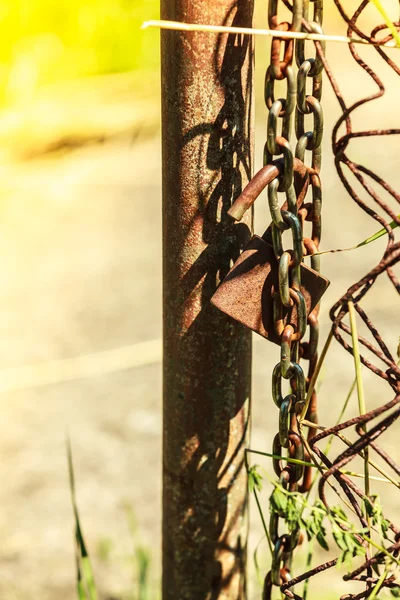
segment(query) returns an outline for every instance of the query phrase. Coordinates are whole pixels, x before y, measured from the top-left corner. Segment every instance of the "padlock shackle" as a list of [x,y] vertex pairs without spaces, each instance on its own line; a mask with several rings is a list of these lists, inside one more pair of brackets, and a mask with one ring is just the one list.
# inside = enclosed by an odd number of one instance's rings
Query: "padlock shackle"
[[[283,172],[284,161],[282,157],[275,160],[271,163],[261,168],[250,181],[229,209],[227,214],[237,221],[241,220],[248,209],[253,205],[255,201],[266,187],[270,183]],[[298,175],[301,182],[309,176],[309,168],[300,160],[294,157],[294,163],[293,167],[294,173]],[[297,194],[300,191],[296,190]]]
[[283,171],[283,159],[280,158],[261,168],[250,181],[229,209],[227,214],[232,217],[237,221],[241,220],[248,209],[252,206],[256,199],[267,186],[272,181]]

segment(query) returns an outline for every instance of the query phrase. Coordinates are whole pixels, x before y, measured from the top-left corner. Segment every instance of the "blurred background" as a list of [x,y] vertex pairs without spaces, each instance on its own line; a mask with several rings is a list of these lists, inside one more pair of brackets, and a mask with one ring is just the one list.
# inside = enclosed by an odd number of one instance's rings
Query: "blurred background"
[[[151,600],[159,598],[161,498],[161,241],[159,32],[139,29],[143,20],[158,18],[160,4],[155,0],[72,0],[56,3],[49,0],[3,0],[0,7],[0,143],[1,176],[0,231],[0,455],[0,533],[0,599],[71,600],[76,597],[72,508],[69,494],[65,439],[67,433],[72,441],[79,508],[101,600]],[[347,196],[337,178],[330,149],[330,131],[340,112],[327,80],[324,84],[325,135],[323,172],[325,225],[322,249],[351,246],[377,231],[377,227]],[[270,451],[277,420],[269,395],[272,366],[276,363],[278,349],[257,338],[254,342],[253,424],[252,448]],[[322,271],[332,282],[323,302],[320,333],[323,341],[329,328],[328,308],[348,287],[377,263],[384,249],[384,239],[356,252],[323,256]],[[321,422],[329,426],[336,419],[354,376],[352,361],[337,343],[329,353],[320,395]],[[397,100],[400,86],[395,76],[371,48],[362,48],[362,56],[378,70],[389,90],[384,98],[358,111],[354,127],[398,127]],[[396,294],[385,278],[369,294],[364,305],[394,353],[400,332]],[[375,168],[395,187],[399,184],[398,144],[394,139],[352,143],[352,158]],[[347,47],[336,45],[328,48],[328,57],[349,102],[376,90],[366,74],[353,63]],[[269,58],[269,40],[261,38],[256,47],[256,166],[261,165],[266,113],[263,103],[263,77]],[[249,563],[250,598],[260,597],[251,553],[262,538],[261,521],[252,506]],[[390,399],[390,390],[365,370],[368,408]],[[345,34],[345,29],[332,0],[325,0],[325,32]],[[341,583],[336,571],[313,583],[312,599],[329,589],[337,599]],[[260,201],[256,214],[256,233],[262,233],[270,220]],[[362,21],[368,31],[383,20],[371,5]],[[257,0],[255,26],[267,27],[266,4]],[[396,456],[395,433],[391,432],[384,447]],[[393,20],[398,19],[398,1],[386,2]],[[259,559],[262,569],[267,563],[266,544],[260,546]],[[387,498],[389,510],[395,511],[396,499]],[[355,396],[348,417],[358,409]],[[357,2],[346,2],[349,14]],[[303,569],[304,556],[299,556],[299,569]],[[268,488],[262,500],[267,508]],[[273,472],[267,459],[262,466]]]

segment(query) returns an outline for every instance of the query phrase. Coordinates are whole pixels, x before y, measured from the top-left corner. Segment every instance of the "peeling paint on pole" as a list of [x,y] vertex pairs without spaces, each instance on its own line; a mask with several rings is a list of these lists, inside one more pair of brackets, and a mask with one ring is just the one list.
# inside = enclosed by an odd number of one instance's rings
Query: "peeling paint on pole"
[[[227,317],[210,304],[210,298],[251,235],[251,215],[238,224],[226,213],[249,180],[252,170],[252,98],[253,42],[250,36],[164,31],[162,36],[163,211],[164,409],[163,478],[163,600],[196,600],[241,599],[246,597],[247,498],[244,451],[248,441],[251,380],[251,334],[247,329]],[[162,0],[161,18],[165,19],[223,25],[252,26],[253,2],[248,0],[208,2],[201,0]]]

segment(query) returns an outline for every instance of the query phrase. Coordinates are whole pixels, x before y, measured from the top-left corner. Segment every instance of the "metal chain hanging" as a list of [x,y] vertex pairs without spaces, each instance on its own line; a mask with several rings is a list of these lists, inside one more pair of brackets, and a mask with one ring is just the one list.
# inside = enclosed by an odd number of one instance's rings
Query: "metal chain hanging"
[[[240,220],[266,187],[272,223],[261,238],[254,235],[212,298],[212,302],[227,314],[280,346],[280,360],[272,372],[272,397],[279,410],[279,428],[273,440],[273,466],[281,488],[290,492],[308,492],[313,482],[311,468],[303,463],[319,460],[326,468],[319,479],[318,497],[329,513],[330,509],[325,489],[328,479],[334,479],[346,496],[347,504],[358,517],[363,530],[369,529],[364,513],[374,500],[340,469],[358,455],[368,461],[365,451],[368,446],[383,459],[398,476],[400,468],[393,459],[376,441],[400,416],[400,366],[360,304],[381,273],[386,273],[396,290],[400,292],[400,284],[392,268],[400,260],[400,243],[394,241],[393,226],[400,226],[400,218],[373,188],[374,182],[399,203],[400,195],[375,172],[349,159],[348,146],[352,138],[400,134],[400,129],[381,129],[356,132],[352,130],[352,112],[368,102],[381,97],[385,90],[382,81],[357,53],[353,43],[349,45],[352,56],[378,86],[379,90],[347,107],[326,58],[324,42],[314,42],[313,57],[306,58],[305,41],[277,37],[272,40],[270,61],[265,78],[265,102],[268,110],[267,135],[264,151],[264,167],[254,176],[227,212],[233,219]],[[359,343],[366,347],[384,366],[377,366],[360,353],[360,361],[370,370],[388,383],[396,397],[378,408],[317,432],[317,401],[314,384],[318,373],[318,302],[329,283],[320,273],[318,250],[321,237],[322,188],[320,178],[323,119],[321,104],[323,69],[327,75],[343,113],[333,129],[332,144],[338,174],[348,193],[361,208],[384,227],[388,234],[387,247],[378,265],[352,286],[331,310],[332,333],[345,349],[355,354],[355,350],[344,337],[354,331],[343,321],[352,305],[373,336],[376,344],[355,333]],[[301,600],[292,587],[332,567],[340,561],[337,557],[292,578],[291,571],[292,555],[301,538],[298,522],[284,531],[284,521],[288,522],[286,511],[275,503],[271,512],[269,533],[272,544],[272,563],[264,582],[263,600],[269,600],[275,585],[286,597]],[[341,600],[365,598],[373,594],[374,586],[393,588],[393,593],[400,592],[400,587],[394,575],[377,569],[388,559],[400,565],[400,529],[385,516],[386,525],[391,532],[388,547],[372,556],[364,542],[366,561],[343,579],[365,582],[366,589],[359,594],[345,594]],[[323,0],[269,0],[268,9],[269,28],[278,31],[298,31],[322,33]],[[386,25],[377,25],[369,35],[363,33],[356,22],[370,1],[363,0],[351,18],[347,16],[339,0],[334,1],[348,25],[348,37],[356,33],[365,40],[376,43],[378,33],[386,29]],[[350,171],[381,210],[392,219],[391,224],[366,203],[352,187],[344,168]],[[333,461],[316,445],[329,436],[336,436],[347,446]],[[400,67],[377,45],[375,50],[399,76]],[[281,4],[291,11],[291,22],[279,22],[278,14]],[[286,87],[285,98],[275,99],[275,83],[284,80]],[[349,441],[341,432],[354,425],[358,436],[355,442]],[[287,230],[291,234],[293,249],[284,249],[283,234]],[[399,487],[395,478],[370,461],[387,480]],[[312,114],[313,128],[307,132],[304,119]],[[299,431],[298,422],[309,427],[307,438]],[[306,378],[300,360],[309,362]],[[303,263],[306,256],[311,256],[311,270]],[[380,417],[381,421],[370,428],[366,424]],[[295,132],[297,141],[294,151],[291,143]],[[340,126],[345,125],[345,134],[339,137]],[[294,54],[298,69],[295,76],[293,65]],[[310,235],[305,234],[308,223],[312,223]],[[380,41],[392,39],[392,34]],[[393,24],[399,30],[400,23]]]
[[[307,254],[311,256],[311,266],[315,271],[320,272],[320,257],[312,255],[318,251],[321,238],[322,224],[321,216],[322,210],[322,192],[320,176],[321,162],[321,148],[323,129],[323,113],[321,104],[323,64],[317,54],[312,58],[305,58],[305,40],[296,40],[296,62],[298,67],[297,80],[297,105],[295,125],[297,142],[295,155],[300,161],[305,162],[306,151],[311,152],[311,160],[310,181],[312,189],[312,204],[306,204],[299,210],[305,221],[311,221],[312,225],[311,237],[303,237],[303,243]],[[319,303],[308,316],[309,334],[309,340],[301,344],[300,357],[309,361],[309,365],[307,381],[307,389],[316,368],[318,357],[317,350],[319,338],[319,328],[318,323]],[[303,17],[313,32],[322,33],[323,7],[323,0],[314,1],[313,21],[308,21],[309,4],[307,0],[303,4]],[[317,402],[316,391],[313,390],[306,417],[308,421],[317,423]],[[300,491],[305,492],[310,489],[312,478],[312,467],[306,467],[303,484]],[[306,114],[313,114],[314,126],[312,131],[304,131],[304,118]],[[311,78],[312,84],[312,93],[307,96],[307,83]],[[309,428],[308,439],[311,439],[316,432],[314,428]]]
[[[267,136],[264,152],[264,165],[271,165],[274,155],[283,155],[283,169],[281,174],[268,184],[268,199],[272,220],[271,235],[275,256],[279,264],[279,291],[274,298],[274,322],[281,346],[281,357],[272,374],[272,397],[279,410],[279,431],[274,437],[272,453],[280,457],[284,447],[291,457],[303,461],[308,457],[298,430],[296,415],[303,409],[309,382],[317,363],[318,325],[318,304],[308,316],[304,295],[301,291],[301,265],[304,257],[317,251],[321,236],[321,187],[319,173],[321,165],[321,148],[323,121],[321,104],[323,64],[318,56],[305,59],[305,41],[296,41],[297,82],[293,66],[294,41],[274,38],[271,45],[271,59],[265,76],[265,101],[268,109]],[[293,551],[299,543],[300,530],[282,534],[280,523],[286,515],[272,512],[269,528],[273,549],[271,569],[265,578],[263,600],[271,598],[272,586],[280,586],[290,580]],[[273,458],[273,466],[281,486],[292,491],[308,492],[312,481],[311,468],[296,464],[283,465],[283,461]],[[301,29],[303,19],[308,23],[309,15],[309,0],[294,0],[292,9],[292,22],[278,22],[278,0],[270,0],[268,10],[269,28],[285,31]],[[295,156],[304,165],[306,154],[311,153],[311,166],[307,169],[312,189],[312,202],[304,203],[304,194],[298,194],[295,185],[294,155],[290,142],[294,116],[297,141]],[[313,21],[308,24],[315,32],[322,33],[322,0],[316,0],[314,4]],[[297,310],[297,327],[283,323],[282,311],[295,305]],[[317,423],[317,399],[314,391],[306,416],[308,421]],[[275,80],[286,80],[286,98],[275,100],[274,93]],[[282,232],[289,229],[292,235],[293,250],[283,250]],[[312,112],[314,120],[313,130],[305,132],[304,117]],[[304,237],[303,228],[305,221],[312,221],[311,237]],[[309,361],[308,379],[299,363],[301,357]],[[283,192],[287,198],[283,209],[279,207],[278,192]],[[311,267],[319,272],[319,257],[311,257]],[[284,381],[290,382],[290,389],[285,395],[282,390]],[[309,342],[303,342],[308,320]],[[312,80],[312,92],[307,96],[307,83]],[[316,431],[310,427],[308,437],[312,437]],[[281,123],[281,135],[277,134],[279,119]],[[283,60],[280,54],[284,43]]]
[[[379,185],[394,199],[400,202],[400,195],[385,181],[370,169],[352,161],[347,153],[347,146],[352,138],[400,134],[400,129],[381,129],[352,132],[351,113],[359,107],[383,95],[386,89],[378,76],[357,53],[353,44],[348,45],[353,58],[368,74],[380,89],[376,94],[362,98],[349,107],[345,103],[334,76],[325,57],[325,49],[320,41],[315,44],[317,55],[311,66],[304,61],[303,42],[296,42],[296,59],[299,66],[297,92],[296,132],[298,139],[296,157],[303,161],[305,156],[304,148],[313,151],[312,166],[316,173],[310,172],[313,191],[312,223],[313,229],[311,241],[303,238],[304,246],[312,253],[318,245],[320,236],[319,223],[321,193],[318,173],[320,166],[320,154],[313,142],[306,142],[306,135],[312,140],[312,133],[305,134],[303,126],[304,113],[313,112],[315,129],[322,128],[322,113],[319,106],[320,89],[317,77],[319,69],[325,69],[343,113],[334,127],[332,140],[338,174],[348,193],[359,206],[386,229],[388,236],[387,247],[378,265],[352,286],[330,311],[333,335],[349,353],[355,353],[355,348],[348,343],[343,334],[352,334],[349,326],[343,322],[351,301],[358,315],[369,329],[376,344],[357,334],[358,341],[384,363],[386,371],[377,366],[360,353],[360,360],[365,366],[388,383],[395,393],[394,398],[377,408],[322,431],[316,435],[309,433],[310,448],[328,469],[319,480],[319,496],[325,506],[329,508],[325,487],[329,478],[335,478],[346,495],[354,512],[359,518],[361,526],[369,530],[363,511],[363,503],[374,502],[348,477],[339,470],[357,456],[366,457],[363,453],[368,446],[376,452],[398,476],[400,472],[400,467],[393,459],[375,440],[385,432],[400,416],[400,367],[376,328],[360,305],[361,301],[380,275],[386,272],[396,291],[400,292],[400,285],[392,267],[400,261],[400,244],[395,242],[392,229],[394,224],[400,225],[400,218],[377,193],[367,178]],[[389,588],[394,596],[398,597],[400,589],[396,575],[388,569],[387,564],[397,564],[400,553],[400,528],[388,518],[383,516],[393,539],[388,538],[389,546],[372,556],[367,551],[365,561],[343,577],[343,581],[357,581],[365,583],[365,589],[358,593],[352,593],[341,596],[342,600],[360,599],[375,595],[378,588]],[[386,25],[378,25],[367,35],[357,26],[357,21],[368,4],[368,0],[363,0],[350,19],[339,0],[334,1],[348,25],[347,35],[351,37],[355,33],[367,41],[376,42],[378,32],[388,29]],[[281,591],[287,598],[302,599],[292,591],[293,586],[335,566],[338,561],[336,557],[292,579],[281,576]],[[353,173],[366,192],[391,219],[390,224],[363,200],[354,189],[343,169],[343,164]],[[330,459],[318,448],[316,443],[335,435],[347,443],[345,449],[334,460]],[[311,327],[309,345],[302,344],[304,358],[310,358],[309,378],[314,371],[317,360],[313,352],[317,339],[317,329],[312,333],[315,323],[312,316],[318,314],[315,309],[308,319]],[[318,31],[322,21],[322,3],[317,1],[314,5],[314,23],[308,23],[304,12],[303,26],[307,32]],[[399,76],[400,68],[378,45],[375,50]],[[303,101],[306,78],[309,74],[314,77],[312,98],[308,97]],[[359,437],[353,443],[344,438],[342,432],[354,426]],[[264,599],[271,597],[272,575],[268,574],[264,591]],[[398,483],[381,467],[371,461],[377,470],[398,487]],[[338,138],[338,129],[344,123],[346,127],[345,135]],[[318,257],[312,257],[312,267],[318,271]],[[383,419],[369,429],[367,425],[380,417]],[[307,414],[307,421],[313,420],[311,414]],[[400,21],[393,26],[400,30]],[[383,41],[392,39],[392,32]],[[386,567],[380,573],[379,565]],[[275,556],[279,551],[279,547],[274,550]],[[316,407],[316,399],[310,405]]]

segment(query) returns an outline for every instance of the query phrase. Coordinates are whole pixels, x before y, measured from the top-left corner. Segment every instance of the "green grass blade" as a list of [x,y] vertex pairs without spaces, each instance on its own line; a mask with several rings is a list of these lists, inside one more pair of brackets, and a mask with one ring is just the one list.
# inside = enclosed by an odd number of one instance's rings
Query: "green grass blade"
[[[359,414],[363,415],[367,412],[366,408],[363,383],[361,369],[362,364],[360,357],[359,343],[357,331],[356,316],[356,310],[352,300],[348,300],[348,304],[353,351],[353,352],[357,389],[358,402],[359,408]],[[370,489],[369,468],[369,449],[368,446],[364,449],[364,471],[365,477],[364,484],[365,494],[369,499],[371,491]],[[367,520],[369,530],[371,530],[371,519],[366,509],[366,522]],[[367,428],[364,423],[362,430],[367,434]],[[369,553],[368,557],[372,556],[371,544],[369,547]]]
[[[331,253],[344,252],[351,251],[369,244],[369,243],[373,242],[387,234],[387,229],[383,228],[371,236],[359,243],[353,246],[346,248],[336,249],[318,252],[313,254],[313,256],[322,255]],[[396,221],[392,220],[389,224],[392,230],[397,228],[398,226]],[[396,216],[400,219],[400,214]]]
[[286,461],[286,462],[299,465],[306,466],[314,467],[315,465],[312,463],[298,459],[294,459],[290,457],[283,456],[265,452],[250,449],[246,449],[246,452],[257,454],[259,455]]
[[271,539],[268,528],[266,524],[265,520],[260,501],[259,500],[258,495],[256,489],[254,489],[253,492],[257,506],[259,512],[263,527],[265,535],[267,539],[271,555],[272,557],[273,555],[273,548]]
[[372,592],[369,597],[370,600],[375,600],[388,574],[388,569],[386,568],[382,573],[378,581],[372,591]]
[[333,333],[331,329],[326,341],[319,358],[317,364],[310,381],[308,389],[307,395],[304,406],[301,412],[299,420],[300,422],[306,418],[307,413],[309,405],[310,404],[313,392],[315,386],[321,369],[325,359],[333,337]]
[[[366,408],[364,392],[361,370],[362,363],[360,358],[359,343],[357,332],[356,319],[356,311],[352,299],[348,303],[350,322],[351,332],[353,347],[353,353],[355,369],[359,410],[359,414],[363,415],[367,412]],[[364,448],[365,487],[365,493],[369,498],[370,492],[369,479],[368,448]],[[368,431],[365,424],[361,427],[365,433]]]
[[[309,544],[309,548],[308,550],[306,564],[306,569],[305,567],[306,572],[311,569],[312,565],[313,553],[314,540],[312,539]],[[304,583],[303,592],[303,600],[307,600],[309,587],[310,578],[307,578]]]
[[262,575],[258,560],[258,554],[260,546],[264,540],[266,538],[262,537],[258,543],[253,553],[253,559],[257,580],[260,587],[261,589],[263,586],[264,580],[264,576]]
[[134,593],[133,598],[136,600],[150,600],[150,598],[154,598],[154,590],[151,589],[150,574],[150,568],[152,559],[151,552],[148,548],[141,543],[138,528],[137,520],[134,509],[129,503],[125,503],[124,507],[129,529],[131,536],[134,550],[133,554],[134,568],[137,578],[137,589]]
[[[383,228],[362,242],[359,243],[356,247],[356,248],[364,246],[378,239],[386,234],[387,234],[387,229]],[[389,224],[389,225],[392,230],[397,228],[398,226],[397,222],[393,220]],[[400,218],[400,214],[396,216],[398,217],[396,218]]]
[[78,580],[77,584],[77,588],[78,600],[87,600],[87,596],[82,582]]
[[84,556],[86,557],[82,557],[82,570],[87,587],[89,598],[89,600],[97,600],[98,596],[97,597],[97,592],[94,580],[93,572],[89,556]]
[[72,504],[75,522],[75,548],[77,576],[77,594],[79,600],[98,600],[98,597],[91,564],[84,538],[80,522],[76,498],[75,481],[73,465],[71,444],[68,437],[66,440],[68,463],[69,479]]
[[387,27],[391,32],[398,46],[400,47],[400,36],[398,31],[386,12],[386,11],[383,6],[379,0],[369,0],[378,10],[383,18]]
[[[294,459],[286,456],[263,452],[250,449],[246,449],[246,453],[247,452],[253,453],[268,457],[273,458],[295,464],[318,469],[327,470],[327,467],[323,463],[317,464],[297,459]],[[365,478],[365,474],[343,469],[338,469],[341,473],[355,477],[361,478]],[[369,479],[376,481],[393,484],[393,480],[388,479],[388,477],[376,477],[369,475]],[[304,424],[311,427],[313,423],[307,421],[303,421]],[[324,450],[324,454],[327,454],[329,451],[330,445]],[[399,484],[395,482],[395,486],[399,487]],[[333,434],[330,439],[330,443],[334,436]],[[339,417],[339,423],[342,417]],[[342,409],[341,414],[345,411]],[[371,460],[369,464],[372,464]]]
[[137,564],[138,572],[139,587],[138,594],[138,600],[149,600],[149,570],[151,561],[151,557],[147,549],[140,547],[136,551],[135,555]]
[[[335,423],[336,425],[341,422],[355,387],[356,383],[356,379],[354,379],[353,383],[347,395],[341,410],[338,418]],[[323,453],[327,456],[329,452],[335,435],[331,435],[326,446]],[[312,490],[318,479],[318,474],[317,472],[312,482],[309,490],[307,494],[307,499],[310,497]],[[322,467],[323,465],[322,461],[320,461],[318,466]]]
[[[265,520],[260,501],[259,500],[256,489],[254,487],[253,492],[264,530],[265,535],[267,539],[270,551],[272,557],[273,553],[273,549],[271,540],[268,528],[266,524]],[[245,466],[248,477],[249,475],[250,467],[247,456],[248,452],[252,452],[245,448]]]
[[[356,387],[357,379],[355,378],[350,388],[345,400],[338,418],[336,422],[336,425],[342,422],[343,417],[348,405],[355,388]],[[324,450],[324,455],[328,455],[333,442],[335,436],[332,434],[329,439],[326,447]]]

